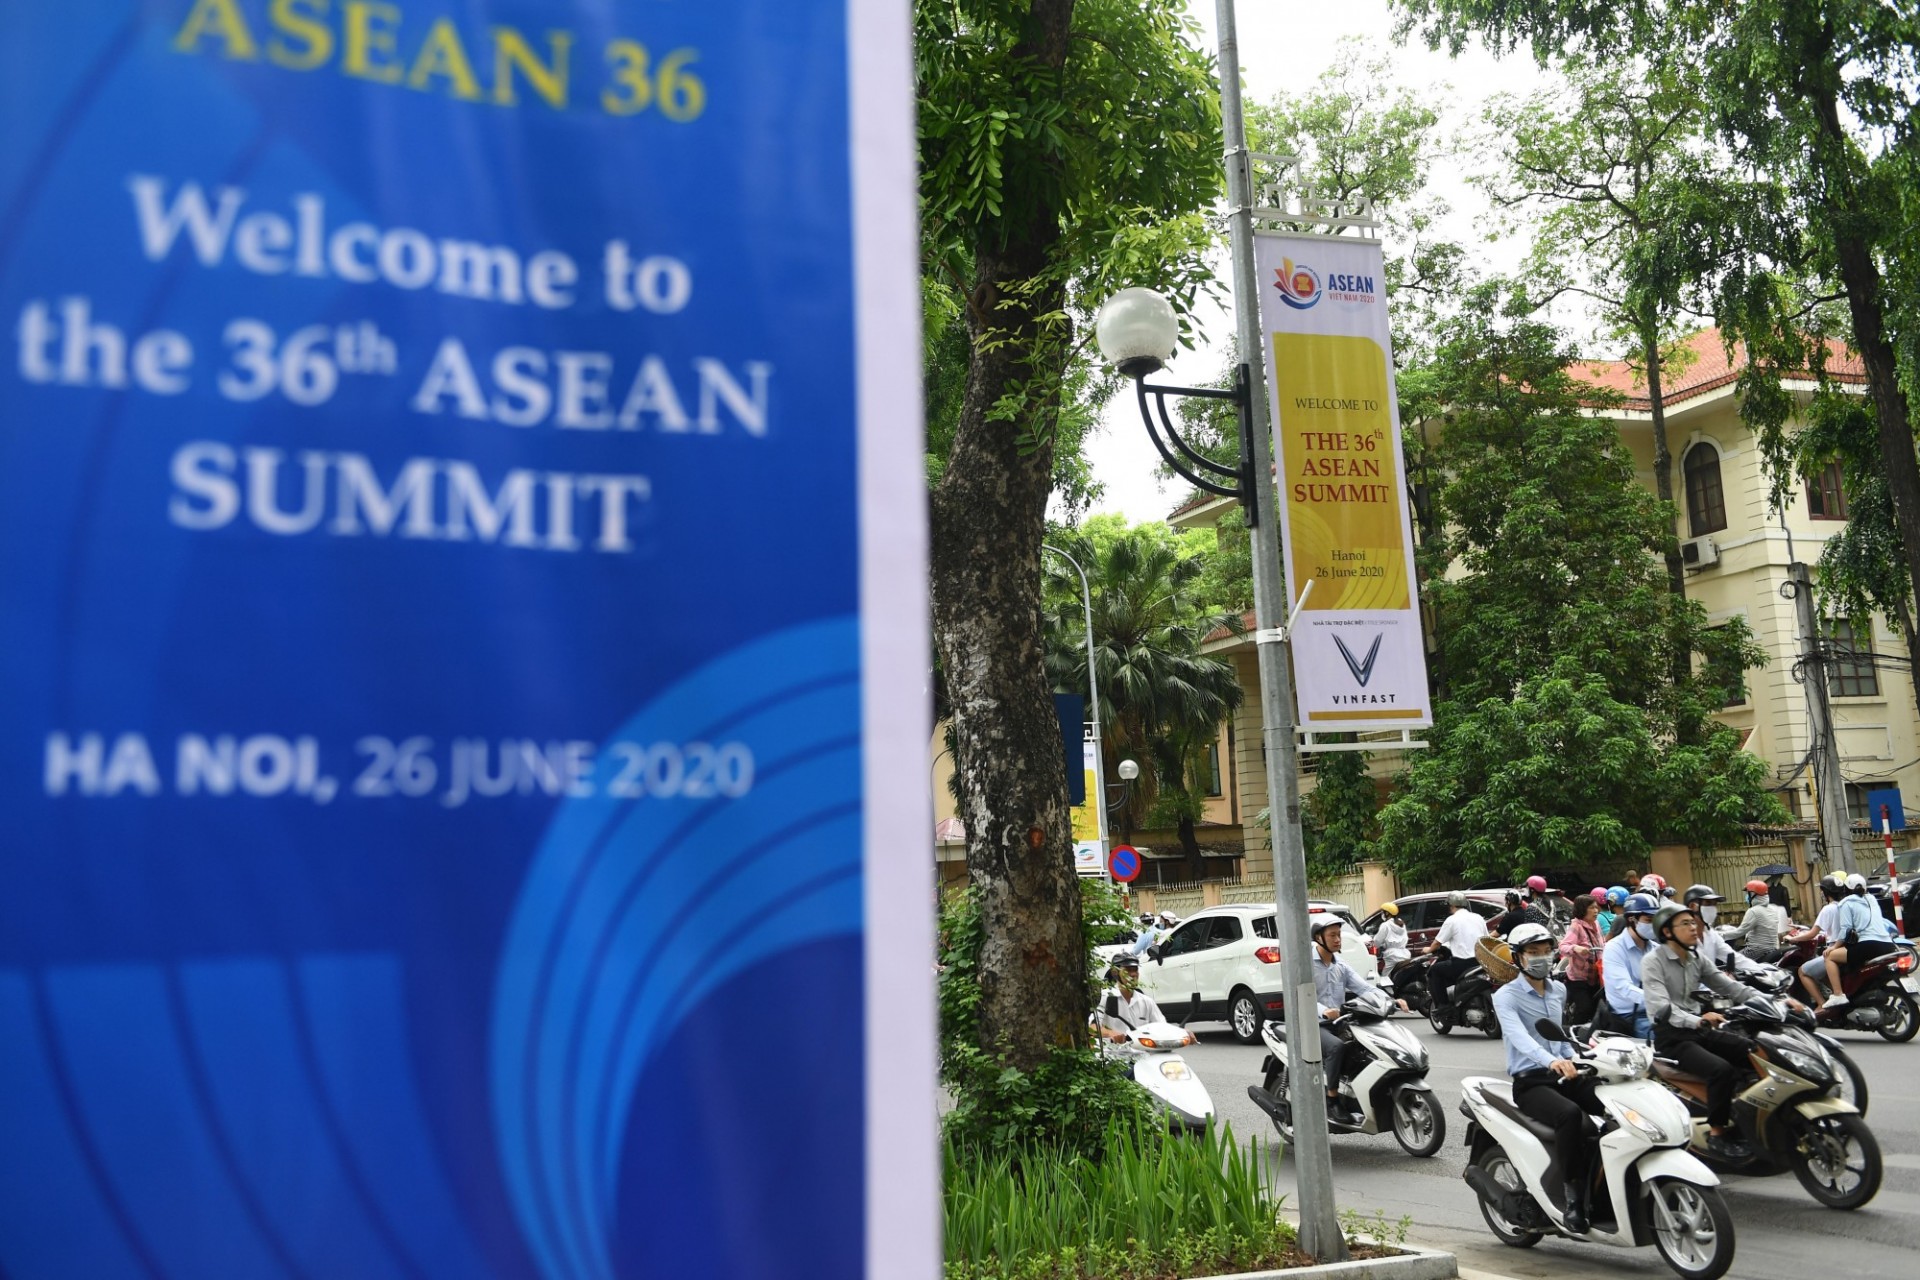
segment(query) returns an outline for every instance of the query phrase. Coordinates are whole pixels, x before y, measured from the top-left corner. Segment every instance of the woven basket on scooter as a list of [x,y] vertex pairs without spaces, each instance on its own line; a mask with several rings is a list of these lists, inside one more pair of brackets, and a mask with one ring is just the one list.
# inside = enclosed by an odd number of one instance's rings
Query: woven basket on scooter
[[1475,945],[1475,957],[1482,967],[1486,970],[1495,986],[1503,985],[1518,976],[1518,969],[1512,962],[1510,948],[1507,943],[1492,934],[1481,936]]

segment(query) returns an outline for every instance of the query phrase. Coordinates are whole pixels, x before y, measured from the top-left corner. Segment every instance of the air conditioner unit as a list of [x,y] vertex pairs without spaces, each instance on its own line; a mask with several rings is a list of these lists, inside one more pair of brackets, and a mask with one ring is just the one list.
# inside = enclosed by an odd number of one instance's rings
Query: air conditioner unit
[[1711,538],[1701,537],[1683,541],[1680,545],[1682,560],[1688,569],[1698,570],[1718,564],[1720,558],[1718,546]]

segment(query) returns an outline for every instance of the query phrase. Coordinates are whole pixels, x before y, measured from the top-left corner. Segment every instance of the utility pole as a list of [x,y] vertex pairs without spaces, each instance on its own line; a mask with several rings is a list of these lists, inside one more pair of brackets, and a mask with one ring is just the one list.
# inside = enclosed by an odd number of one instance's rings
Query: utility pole
[[1272,469],[1272,445],[1253,236],[1254,184],[1242,110],[1234,0],[1215,0],[1237,339],[1249,380],[1250,452],[1251,545],[1257,642],[1276,893],[1276,920],[1288,1021],[1288,1093],[1294,1126],[1300,1249],[1320,1263],[1339,1261],[1349,1257],[1334,1201],[1323,1067],[1318,1033],[1319,1009],[1312,973],[1307,913],[1307,882],[1300,819],[1294,710],[1289,647],[1282,628],[1288,617]]
[[1801,650],[1801,665],[1808,702],[1811,768],[1821,835],[1830,870],[1845,874],[1856,870],[1852,841],[1852,826],[1848,813],[1830,700],[1829,663],[1822,648],[1808,567],[1796,559],[1789,566],[1788,591],[1795,603]]

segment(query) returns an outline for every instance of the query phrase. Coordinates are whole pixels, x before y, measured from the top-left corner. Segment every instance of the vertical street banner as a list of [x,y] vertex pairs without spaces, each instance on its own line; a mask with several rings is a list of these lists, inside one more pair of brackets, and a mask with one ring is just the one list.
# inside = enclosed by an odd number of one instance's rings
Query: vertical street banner
[[1393,375],[1382,253],[1379,243],[1261,233],[1255,240],[1262,323],[1266,335],[1283,554],[1290,604],[1307,595],[1291,636],[1300,725],[1308,733],[1421,727],[1432,723]]
[[12,1280],[580,1280],[937,1276],[939,1259],[926,859],[925,587],[909,5],[894,0],[6,0],[0,28],[0,916],[0,1273]]
[[1082,742],[1080,769],[1084,787],[1083,801],[1070,809],[1076,874],[1104,877],[1106,851],[1101,840],[1099,805],[1102,797],[1103,780],[1099,778],[1096,766],[1094,742],[1089,738]]

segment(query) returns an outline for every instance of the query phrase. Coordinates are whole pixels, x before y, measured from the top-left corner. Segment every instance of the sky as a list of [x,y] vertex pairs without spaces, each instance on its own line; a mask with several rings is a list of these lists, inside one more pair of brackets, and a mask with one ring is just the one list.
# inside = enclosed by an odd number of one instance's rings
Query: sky
[[[1474,47],[1457,60],[1427,49],[1417,39],[1398,49],[1391,44],[1393,19],[1386,0],[1341,0],[1331,3],[1302,0],[1239,0],[1236,16],[1246,101],[1255,102],[1306,89],[1339,58],[1354,56],[1342,38],[1357,35],[1394,54],[1397,82],[1421,88],[1446,105],[1442,128],[1452,130],[1471,123],[1486,99],[1497,92],[1528,93],[1543,83],[1529,55],[1496,59]],[[1136,399],[1123,393],[1107,404],[1104,429],[1088,441],[1086,449],[1105,494],[1092,507],[1092,513],[1118,512],[1134,523],[1164,518],[1189,490],[1182,480],[1161,480],[1155,472],[1160,460],[1139,419]],[[1183,352],[1157,380],[1187,385],[1204,384],[1221,370],[1224,347],[1234,327],[1230,311],[1215,306],[1197,316],[1196,350]],[[1455,210],[1451,234],[1465,243],[1475,243],[1477,218],[1485,203],[1459,177],[1458,169],[1442,169],[1434,185]],[[1190,0],[1190,13],[1204,26],[1206,47],[1214,48],[1214,0]],[[1504,241],[1485,250],[1504,257],[1520,248]],[[1215,267],[1225,278],[1226,258],[1222,251]]]

